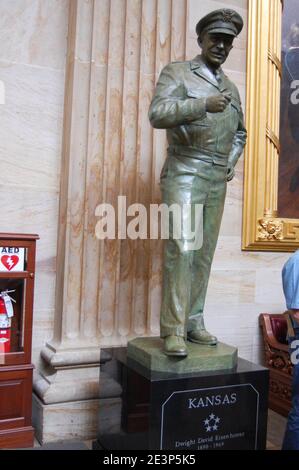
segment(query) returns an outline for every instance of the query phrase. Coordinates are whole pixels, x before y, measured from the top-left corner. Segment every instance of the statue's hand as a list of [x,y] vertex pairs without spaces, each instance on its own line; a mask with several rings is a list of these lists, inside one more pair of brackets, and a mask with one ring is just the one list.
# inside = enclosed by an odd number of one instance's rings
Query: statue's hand
[[222,112],[224,111],[231,100],[231,98],[229,94],[216,94],[218,95],[213,95],[208,97],[206,100],[206,111],[211,113],[215,113]]
[[228,164],[227,175],[227,182],[231,181],[235,175],[235,170],[233,165],[232,164]]

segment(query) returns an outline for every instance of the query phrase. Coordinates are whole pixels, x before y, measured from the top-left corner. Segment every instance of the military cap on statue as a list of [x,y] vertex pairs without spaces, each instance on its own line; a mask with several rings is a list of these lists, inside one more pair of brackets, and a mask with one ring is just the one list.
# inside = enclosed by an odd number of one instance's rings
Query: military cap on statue
[[212,12],[203,17],[196,25],[196,32],[199,37],[203,32],[216,33],[222,33],[231,35],[235,37],[240,33],[243,27],[243,19],[236,11],[228,9],[220,9]]

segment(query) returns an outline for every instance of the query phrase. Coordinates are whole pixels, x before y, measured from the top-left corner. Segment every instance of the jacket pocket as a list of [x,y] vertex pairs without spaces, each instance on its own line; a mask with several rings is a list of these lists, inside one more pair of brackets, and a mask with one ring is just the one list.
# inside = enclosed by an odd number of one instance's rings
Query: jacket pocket
[[[203,119],[195,120],[189,123],[189,125],[193,125],[201,127],[211,127],[212,123],[209,117],[209,113],[206,113],[206,115]],[[187,89],[186,92],[188,98],[199,99],[203,99],[207,98],[207,95],[202,93],[198,90],[191,89]]]
[[189,98],[204,98],[205,96],[206,95],[200,94],[200,92],[198,90],[188,89],[187,88],[186,93]]

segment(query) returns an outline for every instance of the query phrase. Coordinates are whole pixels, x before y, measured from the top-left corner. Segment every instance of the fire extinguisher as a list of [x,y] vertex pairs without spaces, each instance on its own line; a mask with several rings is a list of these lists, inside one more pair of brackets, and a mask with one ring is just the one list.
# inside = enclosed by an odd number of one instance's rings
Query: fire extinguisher
[[13,315],[13,310],[12,301],[14,302],[16,301],[7,294],[14,291],[4,291],[0,292],[0,353],[9,353],[11,350],[11,323]]

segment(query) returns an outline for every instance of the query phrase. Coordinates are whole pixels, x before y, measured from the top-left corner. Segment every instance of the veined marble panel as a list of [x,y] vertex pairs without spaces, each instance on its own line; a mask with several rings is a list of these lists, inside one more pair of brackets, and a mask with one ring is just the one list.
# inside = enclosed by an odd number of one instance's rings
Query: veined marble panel
[[22,64],[28,64],[64,70],[65,64],[65,58],[67,31],[69,0],[0,0],[0,41],[1,45],[0,54],[0,60]]
[[[24,233],[38,233],[43,239],[48,241],[50,247],[50,240],[55,244],[57,236],[55,222],[57,218],[58,206],[58,197],[57,192],[43,190],[40,188],[29,187],[25,184],[18,183],[20,185],[3,185],[0,187],[1,207],[1,225],[2,231]],[[44,252],[41,259],[45,259],[46,253]],[[36,249],[39,251],[39,247]],[[53,249],[51,255],[53,254]]]
[[255,302],[260,304],[264,304],[266,309],[269,302],[278,304],[281,303],[283,309],[282,311],[286,308],[284,298],[282,284],[282,280],[281,269],[275,269],[271,267],[267,269],[261,266],[256,272],[256,289]]
[[236,236],[224,236],[220,235],[217,246],[213,262],[213,270],[230,270],[237,266],[239,270],[253,270],[255,271],[260,268],[271,270],[281,270],[283,265],[290,255],[289,253],[269,252],[256,252],[240,251],[240,238],[238,233]]
[[275,304],[269,300],[268,305],[256,303],[230,304],[232,305],[216,303],[212,299],[206,303],[205,312],[205,322],[207,329],[217,336],[220,341],[233,345],[238,347],[240,357],[254,362],[258,359],[260,364],[263,356],[263,350],[261,340],[261,331],[258,322],[259,313],[281,313],[284,307],[283,303]]
[[[231,197],[228,193],[226,200],[220,232],[220,236],[237,236],[240,232],[241,223],[242,217],[242,201]],[[235,178],[232,184],[236,184]]]
[[33,426],[35,427],[37,439],[42,443],[63,440],[82,440],[95,439],[97,432],[97,422],[100,403],[98,399],[94,399],[44,405],[34,393],[33,398]]
[[55,290],[55,283],[56,279],[55,272],[43,271],[37,269],[37,272],[35,280],[35,287],[37,294],[35,297],[34,306],[35,311],[38,311],[44,308],[45,305],[49,309],[54,310],[55,302],[54,294]]
[[0,61],[1,78],[4,82],[6,87],[6,104],[1,107],[0,148],[1,159],[0,163],[1,175],[5,174],[4,185],[19,185],[34,186],[48,190],[58,191],[60,166],[63,117],[64,85],[64,72],[62,71],[29,66],[21,64],[14,64]]
[[37,243],[35,295],[33,318],[33,362],[38,364],[40,351],[45,341],[52,337],[56,273],[56,252],[58,209],[58,199],[63,117],[64,89],[64,74],[68,12],[68,0],[14,0],[8,1],[0,0],[0,39],[1,43],[0,60],[1,79],[5,83],[6,93],[6,104],[1,107],[0,150],[0,169],[5,178],[0,188],[1,206],[1,231],[40,234],[40,239]]
[[214,303],[216,302],[220,305],[225,304],[239,304],[253,302],[255,293],[255,272],[246,270],[238,270],[237,265],[234,270],[213,270],[210,277],[207,295],[207,304],[212,298]]
[[32,345],[32,361],[35,365],[37,371],[42,366],[41,361],[40,353],[45,343],[51,339],[53,335],[54,315],[54,310],[48,309],[37,309],[35,306],[33,316],[33,322]]
[[[58,214],[58,194],[52,191],[48,192],[44,190],[20,185],[18,186],[3,185],[0,189],[1,207],[1,230],[5,232],[30,233],[39,233],[40,239],[37,243],[37,255],[33,321],[34,330],[33,339],[33,350],[36,346],[36,342],[40,346],[41,331],[39,328],[39,312],[41,308],[46,309],[54,308],[56,274],[55,270],[56,258],[57,222]],[[48,329],[44,337],[48,339],[52,336],[53,312],[51,311],[50,316],[52,320],[48,325]],[[41,330],[45,330],[44,324]]]
[[205,0],[204,2],[196,0],[188,0],[189,4],[190,11],[192,12],[193,18],[197,18],[199,19],[203,16],[207,14],[211,11],[223,8],[234,9],[238,11],[242,16],[246,16],[247,10],[247,0]]

